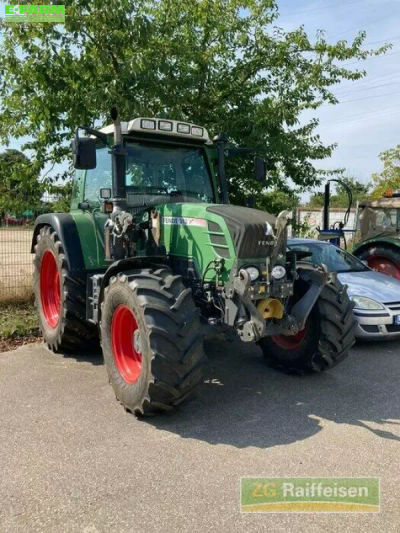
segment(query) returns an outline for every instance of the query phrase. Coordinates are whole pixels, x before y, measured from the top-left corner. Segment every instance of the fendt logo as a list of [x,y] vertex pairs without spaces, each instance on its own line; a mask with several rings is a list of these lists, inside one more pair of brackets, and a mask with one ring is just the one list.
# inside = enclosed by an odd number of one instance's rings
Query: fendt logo
[[266,221],[265,224],[265,235],[268,236],[274,237],[274,232],[273,228],[270,223]]
[[258,243],[259,246],[273,246],[275,244],[274,241],[265,241],[259,240]]
[[5,22],[42,22],[65,23],[65,5],[5,5]]

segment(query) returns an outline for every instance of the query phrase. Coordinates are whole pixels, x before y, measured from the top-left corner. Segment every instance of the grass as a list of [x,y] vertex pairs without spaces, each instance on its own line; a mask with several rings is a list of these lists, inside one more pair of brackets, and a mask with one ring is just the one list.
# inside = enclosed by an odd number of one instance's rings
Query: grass
[[39,337],[40,333],[38,323],[38,319],[36,310],[31,302],[15,302],[11,303],[0,303],[0,351],[4,351],[29,342],[34,342]]

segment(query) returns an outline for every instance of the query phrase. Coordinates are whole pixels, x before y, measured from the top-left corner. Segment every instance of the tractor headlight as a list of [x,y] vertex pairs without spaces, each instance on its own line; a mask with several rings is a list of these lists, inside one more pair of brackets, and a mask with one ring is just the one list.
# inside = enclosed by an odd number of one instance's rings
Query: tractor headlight
[[253,281],[257,280],[260,274],[260,273],[257,267],[253,266],[248,266],[250,267],[246,267],[245,269],[249,275],[249,276],[252,282]]
[[172,131],[173,129],[173,123],[169,121],[163,120],[159,120],[158,123],[158,128],[163,131]]
[[354,307],[357,309],[370,310],[374,310],[385,309],[385,307],[380,303],[370,298],[362,296],[351,296],[351,300],[353,301],[355,305]]
[[280,265],[277,265],[272,268],[271,274],[274,279],[279,280],[283,278],[286,274],[286,268]]
[[203,129],[202,127],[192,126],[191,130],[192,134],[193,135],[201,137],[203,136]]
[[188,124],[182,123],[178,123],[177,126],[177,132],[179,133],[190,134],[190,125]]
[[141,119],[141,128],[144,129],[151,130],[155,130],[156,128],[156,121],[151,119]]

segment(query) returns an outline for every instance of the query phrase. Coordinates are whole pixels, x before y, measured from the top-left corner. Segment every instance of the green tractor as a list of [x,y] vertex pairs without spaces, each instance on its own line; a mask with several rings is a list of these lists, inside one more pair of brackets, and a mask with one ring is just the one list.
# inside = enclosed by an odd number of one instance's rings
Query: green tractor
[[362,241],[353,249],[353,254],[362,260],[366,261],[368,265],[373,269],[400,280],[400,191],[394,191],[390,190],[386,192],[385,197],[367,202],[361,202],[359,206],[359,214],[357,222],[357,237]]
[[[202,380],[206,360],[203,347],[204,327],[232,327],[243,342],[257,343],[270,363],[285,371],[299,373],[322,371],[345,359],[354,341],[352,307],[344,287],[322,266],[312,266],[286,249],[287,211],[276,217],[258,210],[229,204],[224,158],[229,151],[226,138],[221,135],[211,141],[205,128],[185,122],[152,118],[138,118],[122,123],[115,108],[112,112],[113,124],[98,131],[87,127],[78,128],[73,145],[75,176],[70,213],[45,214],[37,217],[33,238],[36,304],[44,340],[52,351],[79,351],[100,341],[109,379],[117,398],[127,410],[140,415],[170,410],[188,397]],[[256,178],[265,180],[265,161],[257,157],[255,161]]]

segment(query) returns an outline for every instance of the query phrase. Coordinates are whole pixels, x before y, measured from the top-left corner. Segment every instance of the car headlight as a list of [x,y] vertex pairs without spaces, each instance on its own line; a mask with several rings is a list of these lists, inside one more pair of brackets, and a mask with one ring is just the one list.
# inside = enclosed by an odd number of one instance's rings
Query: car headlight
[[249,275],[249,276],[252,282],[253,281],[257,280],[260,274],[259,269],[253,266],[248,266],[250,267],[246,267],[245,269]]
[[280,265],[277,265],[272,268],[271,274],[274,279],[279,280],[283,278],[286,274],[286,268]]
[[385,309],[385,307],[380,303],[370,298],[362,296],[351,296],[351,300],[354,302],[356,310],[357,309],[372,310]]

